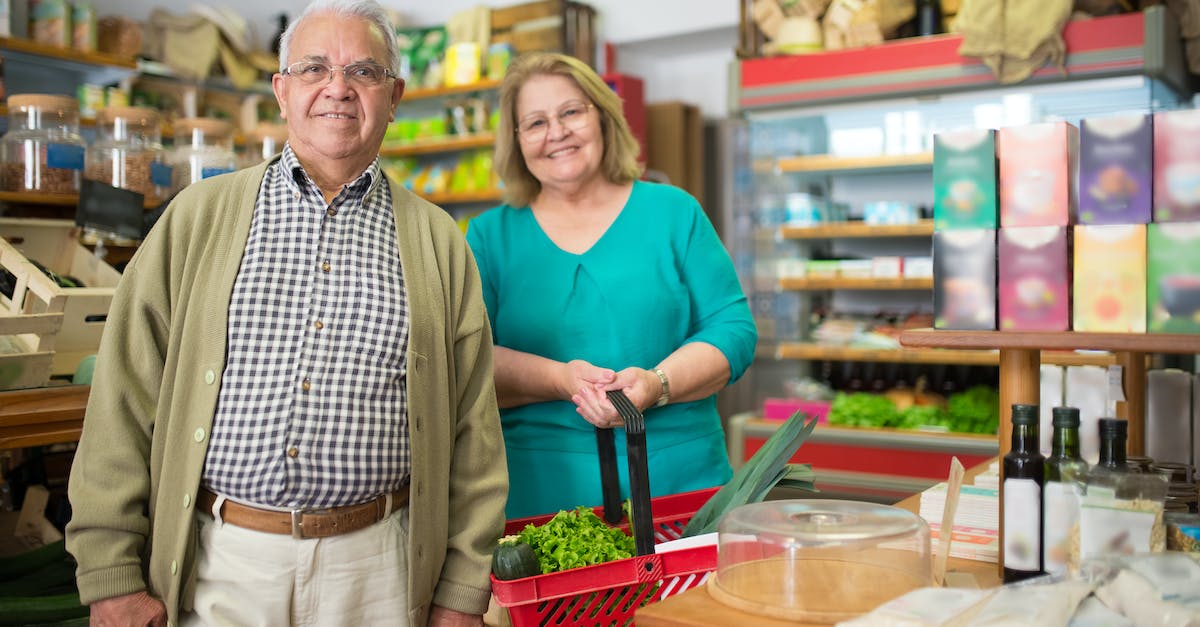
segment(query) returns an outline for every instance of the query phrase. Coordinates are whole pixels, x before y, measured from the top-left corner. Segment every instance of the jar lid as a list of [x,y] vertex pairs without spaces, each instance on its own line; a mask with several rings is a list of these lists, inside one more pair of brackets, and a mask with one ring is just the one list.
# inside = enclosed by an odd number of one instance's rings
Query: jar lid
[[288,140],[288,128],[286,124],[278,124],[261,122],[247,134],[247,138],[251,141],[256,141],[269,138],[281,142]]
[[153,127],[159,125],[161,117],[158,111],[148,107],[130,106],[111,106],[97,110],[97,122],[102,123],[110,122],[117,119],[124,119],[133,124],[140,126]]
[[54,111],[61,115],[67,113],[78,116],[79,110],[78,100],[74,97],[52,94],[12,94],[7,99],[7,104],[10,112],[30,108],[36,108],[48,111]]
[[206,135],[217,137],[226,137],[231,136],[233,132],[233,128],[232,124],[226,121],[214,118],[186,118],[175,121],[175,131],[176,135],[183,133],[190,133],[194,130],[198,130]]

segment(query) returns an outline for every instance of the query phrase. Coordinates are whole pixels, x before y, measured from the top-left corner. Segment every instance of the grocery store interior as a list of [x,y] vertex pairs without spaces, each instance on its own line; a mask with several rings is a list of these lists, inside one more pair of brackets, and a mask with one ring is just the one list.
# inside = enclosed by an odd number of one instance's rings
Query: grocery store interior
[[[1187,554],[1194,589],[1200,589],[1200,369],[1200,0],[592,0],[383,2],[396,28],[406,90],[379,154],[384,173],[468,226],[472,218],[503,203],[503,185],[493,167],[500,81],[513,57],[541,49],[582,58],[619,95],[648,179],[682,188],[699,202],[732,260],[758,330],[754,360],[743,377],[716,395],[731,465],[743,468],[779,433],[816,419],[789,463],[806,467],[805,481],[773,483],[758,499],[795,524],[772,528],[769,517],[741,520],[764,554],[807,549],[863,556],[861,570],[828,575],[858,585],[878,575],[880,546],[923,546],[893,568],[948,587],[947,571],[983,590],[1021,578],[1008,570],[1052,575],[1047,585],[1078,583],[1081,563],[1113,537],[1134,538],[1118,554]],[[250,167],[280,152],[288,135],[271,88],[281,30],[302,6],[295,2],[161,4],[152,0],[11,0],[0,17],[0,518],[0,558],[58,539],[71,512],[66,487],[109,303],[131,256],[175,192],[202,179]],[[686,568],[657,563],[659,580],[679,586],[649,599],[643,591],[623,617],[648,626],[831,623],[879,610],[907,588],[849,600],[848,583],[829,592],[839,611],[820,611],[819,595],[719,575],[745,555],[717,559],[716,544]],[[1017,501],[1022,454],[1049,459],[1060,452],[1069,429],[1075,462],[1157,480],[1134,489],[1105,475],[1072,483],[1044,467],[1033,501]],[[1107,624],[1099,616],[1136,614],[1095,573],[1055,624]],[[1041,560],[1025,568],[1009,542],[1031,523]],[[982,594],[959,607],[1024,623],[1031,615],[1002,614]],[[886,513],[898,507],[920,523],[888,539]],[[1156,613],[1174,603],[1200,616],[1147,575]],[[1072,514],[1050,506],[1051,485],[1072,485]],[[512,608],[500,622],[528,620]],[[1053,541],[1072,550],[1050,558]],[[855,538],[838,545],[835,528]],[[27,260],[41,272],[23,276]]]

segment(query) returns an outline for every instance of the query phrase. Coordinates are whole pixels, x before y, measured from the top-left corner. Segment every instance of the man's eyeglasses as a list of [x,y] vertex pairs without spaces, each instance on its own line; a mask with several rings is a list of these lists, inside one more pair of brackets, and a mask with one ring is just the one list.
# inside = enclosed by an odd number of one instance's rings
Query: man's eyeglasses
[[[570,102],[563,106],[555,115],[561,127],[574,131],[579,130],[588,124],[589,119],[588,112],[596,105],[580,102]],[[542,114],[534,114],[518,121],[516,131],[522,140],[529,142],[536,142],[544,139],[550,126],[549,118]]]
[[302,61],[290,65],[285,68],[283,74],[294,77],[304,84],[313,85],[333,80],[334,72],[340,70],[347,82],[363,86],[376,86],[382,83],[386,78],[395,76],[390,69],[374,63],[354,63],[343,66],[336,66],[321,62],[309,61]]

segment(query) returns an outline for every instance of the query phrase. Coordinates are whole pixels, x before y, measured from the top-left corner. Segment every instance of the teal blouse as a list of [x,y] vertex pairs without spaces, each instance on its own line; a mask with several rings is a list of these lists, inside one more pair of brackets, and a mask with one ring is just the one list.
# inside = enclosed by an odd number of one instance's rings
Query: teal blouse
[[[471,219],[466,235],[481,273],[483,291],[496,345],[565,362],[576,358],[615,370],[633,366],[650,369],[686,342],[706,342],[720,350],[730,363],[732,383],[742,375],[752,360],[758,333],[730,257],[697,201],[679,187],[636,181],[629,200],[607,232],[584,254],[565,253],[543,232],[530,209],[503,205]],[[509,519],[601,504],[600,474],[594,427],[578,415],[572,402],[555,400],[501,410],[511,484],[506,514]],[[653,497],[720,485],[732,476],[715,395],[702,399],[645,411],[650,484]],[[623,499],[628,496],[625,439],[619,429],[616,438]]]

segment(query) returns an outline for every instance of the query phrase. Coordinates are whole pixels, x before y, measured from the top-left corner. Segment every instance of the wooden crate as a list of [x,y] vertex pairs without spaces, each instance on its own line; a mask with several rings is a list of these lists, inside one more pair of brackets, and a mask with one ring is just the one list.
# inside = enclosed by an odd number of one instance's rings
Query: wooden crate
[[27,260],[35,260],[56,273],[77,278],[85,287],[64,289],[40,271],[29,276],[28,282],[49,297],[44,304],[33,301],[26,302],[23,307],[24,314],[60,313],[61,327],[53,339],[52,375],[71,375],[83,358],[97,352],[111,301],[121,276],[113,267],[96,257],[79,242],[79,231],[72,221],[34,219],[0,218],[0,237],[13,249]]
[[11,245],[0,238],[0,271],[16,283],[11,295],[0,290],[0,391],[44,386],[49,381],[56,337],[62,326],[63,316],[61,309],[63,302],[56,297],[42,273]]
[[580,59],[591,66],[595,67],[596,41],[594,34],[595,10],[586,4],[569,0],[541,0],[515,5],[491,9],[492,43],[509,43],[518,54],[531,51],[547,51],[562,52]]

